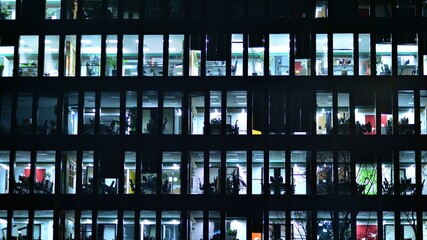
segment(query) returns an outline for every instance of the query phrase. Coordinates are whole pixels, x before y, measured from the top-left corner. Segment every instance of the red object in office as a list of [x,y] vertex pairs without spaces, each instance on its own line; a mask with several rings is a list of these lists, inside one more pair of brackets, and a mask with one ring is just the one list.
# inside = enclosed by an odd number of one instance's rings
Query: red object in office
[[[46,169],[36,169],[36,182],[42,182],[46,171]],[[24,175],[25,177],[29,177],[30,175],[30,169],[25,169],[24,171]]]

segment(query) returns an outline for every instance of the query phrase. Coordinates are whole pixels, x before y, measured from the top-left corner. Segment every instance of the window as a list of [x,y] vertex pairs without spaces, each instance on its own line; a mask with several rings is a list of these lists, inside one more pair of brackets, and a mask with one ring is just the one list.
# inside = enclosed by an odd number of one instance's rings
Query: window
[[392,49],[391,34],[380,34],[380,33],[376,35],[376,75],[387,76],[392,75],[392,66]]
[[358,42],[359,46],[359,60],[358,58],[359,64],[359,75],[362,76],[366,76],[371,75],[371,43],[370,34],[359,34]]
[[204,177],[205,176],[204,171],[204,152],[189,152],[189,171],[188,169],[189,174],[188,185],[189,183],[188,189],[188,193],[191,194],[202,194],[206,192],[209,192],[209,190],[215,188],[209,183],[205,184]]
[[399,90],[398,93],[398,120],[399,118],[398,124],[399,134],[407,135],[411,135],[415,134],[415,119],[414,102],[414,91],[410,90]]
[[326,34],[316,34],[316,65],[315,67],[317,76],[326,75],[328,75],[328,35]]
[[143,52],[143,76],[163,76],[163,35],[144,35]]
[[333,124],[333,117],[335,116],[333,112],[332,101],[333,96],[331,91],[317,91],[316,96],[316,104],[317,108],[316,113],[316,134],[319,135],[328,135],[332,134]]
[[309,174],[307,171],[307,167],[310,163],[311,159],[311,153],[308,151],[291,151],[291,177],[293,192],[293,194],[299,194],[303,195],[308,194],[310,190],[310,186],[307,180],[307,175]]
[[162,161],[162,181],[161,190],[162,194],[181,194],[181,152],[163,152]]
[[269,34],[269,61],[270,59],[269,66],[269,74],[274,76],[278,75],[281,76],[285,75],[289,75],[289,49],[290,51],[289,44],[290,40],[289,38],[289,34]]
[[19,49],[19,68],[18,72],[19,76],[24,77],[38,77],[38,66],[39,36],[33,35],[28,35],[26,36],[20,36]]
[[56,178],[55,180],[55,151],[37,151],[36,159],[35,174],[34,193],[39,194],[54,194]]
[[233,135],[246,135],[248,131],[247,120],[247,95],[245,91],[227,91],[227,107],[226,112],[227,116],[226,121],[226,134]]
[[354,49],[353,42],[354,44],[353,38],[353,34],[333,34],[333,75],[342,75],[340,76],[354,75],[354,58],[353,56],[354,52],[353,47]]
[[[9,188],[10,170],[10,152],[8,151],[0,151],[0,194],[5,194],[9,193]],[[0,214],[0,218],[2,217]],[[1,215],[1,210],[0,213]]]
[[61,154],[61,176],[60,174],[61,180],[60,188],[62,194],[75,194],[77,186],[76,187],[77,163],[77,155],[76,151],[63,151]]
[[45,135],[51,135],[57,133],[57,115],[61,113],[60,109],[57,103],[57,98],[52,96],[40,96],[38,100],[37,125],[36,134]]
[[100,119],[99,128],[99,134],[104,135],[118,135],[120,132],[120,92],[101,92],[101,100],[99,112]]
[[65,76],[73,77],[76,76],[76,35],[66,35],[65,38],[65,50],[64,48],[65,54],[65,64],[64,66],[65,70],[64,72]]
[[13,71],[14,51],[14,46],[0,46],[0,66],[3,66],[3,68],[0,67],[0,77],[12,77],[13,75]]
[[188,118],[189,126],[189,134],[192,135],[200,135],[205,133],[205,122],[204,118],[205,112],[205,97],[203,92],[190,92],[189,95],[189,120]]
[[227,151],[226,156],[226,193],[235,195],[239,194],[243,195],[247,194],[247,155],[245,151]]
[[138,63],[138,48],[139,42],[138,35],[123,35],[123,46],[122,53],[123,51],[122,68],[122,76],[138,76],[138,69],[137,71]]
[[251,76],[263,76],[264,74],[264,57],[265,59],[264,53],[265,49],[264,42],[264,35],[260,34],[249,34],[248,37],[248,75]]
[[223,34],[207,34],[206,37],[206,76],[226,76],[226,67],[227,63],[226,54],[226,45],[227,35]]
[[14,176],[14,186],[13,193],[16,194],[29,194],[30,192],[30,181],[32,181],[30,177],[31,175],[31,167],[30,152],[28,151],[17,151],[15,155]]
[[101,61],[101,35],[82,35],[81,38],[81,76],[100,76],[101,66],[100,67]]
[[105,75],[108,76],[118,76],[117,71],[117,45],[118,41],[117,39],[117,35],[107,35],[106,40],[106,62]]
[[397,57],[398,75],[418,75],[418,41],[417,34],[402,33],[397,35]]
[[163,110],[163,114],[162,133],[167,134],[177,135],[182,134],[182,93],[180,92],[164,92]]
[[168,55],[168,76],[183,76],[183,72],[184,68],[183,63],[184,57],[183,59],[184,41],[184,35],[169,35],[169,39],[168,44],[169,42]]
[[295,38],[294,39],[295,48],[294,49],[295,67],[294,71],[296,76],[310,76],[311,74],[311,35],[307,33],[298,33],[294,34]]
[[269,151],[269,174],[267,177],[267,181],[269,181],[269,187],[268,192],[272,195],[281,195],[285,194],[289,183],[286,180],[286,175],[285,164],[286,160],[285,151]]
[[61,0],[46,0],[46,4],[45,19],[51,20],[60,19],[61,5]]

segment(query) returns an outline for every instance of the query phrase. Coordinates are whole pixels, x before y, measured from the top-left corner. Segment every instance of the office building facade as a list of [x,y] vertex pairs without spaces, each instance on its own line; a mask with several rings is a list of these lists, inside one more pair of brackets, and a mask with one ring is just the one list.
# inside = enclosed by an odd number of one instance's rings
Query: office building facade
[[0,226],[3,239],[267,239],[427,239],[427,189],[424,185],[427,177],[427,41],[427,2],[392,0],[311,1],[307,0],[247,0],[0,0]]

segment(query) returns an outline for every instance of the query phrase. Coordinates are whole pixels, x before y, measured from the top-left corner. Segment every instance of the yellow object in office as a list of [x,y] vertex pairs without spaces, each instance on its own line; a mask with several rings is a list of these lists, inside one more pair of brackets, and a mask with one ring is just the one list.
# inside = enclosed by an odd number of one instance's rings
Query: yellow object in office
[[252,130],[252,135],[260,135],[263,133],[260,131],[256,130]]

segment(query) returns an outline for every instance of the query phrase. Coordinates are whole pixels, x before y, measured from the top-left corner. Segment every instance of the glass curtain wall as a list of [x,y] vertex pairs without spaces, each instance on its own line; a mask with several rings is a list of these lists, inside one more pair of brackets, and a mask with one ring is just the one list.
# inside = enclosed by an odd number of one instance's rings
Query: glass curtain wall
[[57,35],[46,35],[44,41],[45,45],[44,56],[44,71],[43,75],[49,77],[57,77],[58,75],[58,67],[59,61],[58,57],[59,53],[59,36]]

